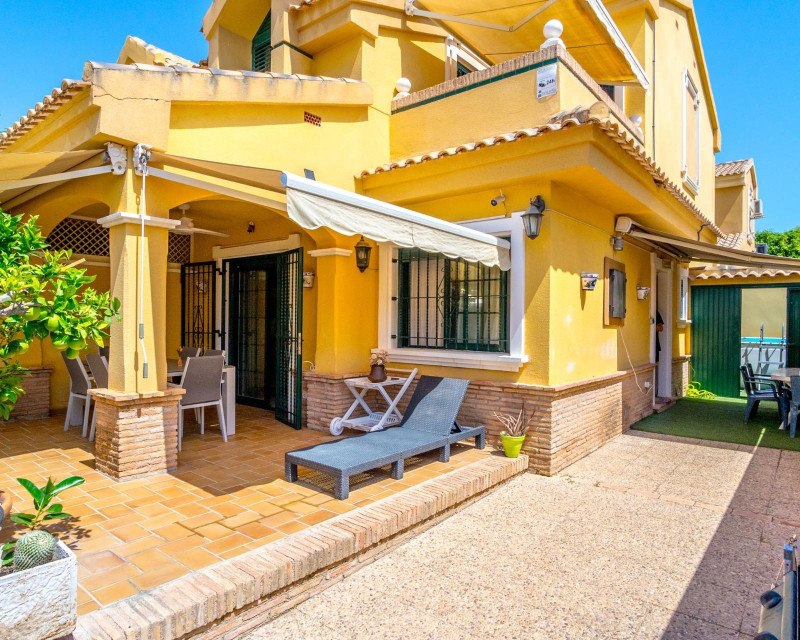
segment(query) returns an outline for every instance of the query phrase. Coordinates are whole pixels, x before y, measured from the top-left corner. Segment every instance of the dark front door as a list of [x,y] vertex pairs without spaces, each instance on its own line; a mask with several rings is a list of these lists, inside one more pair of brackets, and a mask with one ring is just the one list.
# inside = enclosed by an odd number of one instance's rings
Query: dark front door
[[286,253],[232,260],[226,263],[230,293],[228,304],[228,338],[229,362],[236,367],[237,402],[274,410],[276,418],[296,428],[301,426],[301,372],[302,272],[302,249]]
[[795,368],[800,367],[800,289],[789,289],[787,303],[787,328],[788,366]]
[[734,286],[697,286],[692,288],[692,320],[691,343],[693,381],[698,382],[702,388],[724,397],[738,397],[740,393],[741,329],[741,288]]

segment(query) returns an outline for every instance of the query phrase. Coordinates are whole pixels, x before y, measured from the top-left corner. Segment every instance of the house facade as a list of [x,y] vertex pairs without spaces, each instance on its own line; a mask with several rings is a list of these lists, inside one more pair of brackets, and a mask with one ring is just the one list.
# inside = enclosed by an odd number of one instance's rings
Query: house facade
[[[691,365],[689,266],[721,263],[780,268],[780,260],[754,255],[747,208],[721,186],[713,156],[722,145],[718,119],[692,3],[679,0],[559,0],[542,4],[440,0],[215,0],[201,22],[209,46],[207,60],[191,61],[129,36],[116,62],[86,62],[81,79],[66,81],[0,136],[0,162],[16,168],[0,186],[0,204],[6,212],[36,215],[54,247],[73,249],[97,283],[122,301],[122,321],[111,328],[109,390],[98,392],[97,467],[120,479],[171,469],[176,461],[176,393],[167,388],[167,361],[181,345],[223,349],[237,371],[237,401],[270,409],[290,426],[325,429],[352,401],[343,379],[366,373],[371,350],[386,349],[394,367],[472,380],[460,419],[500,432],[494,411],[535,413],[525,449],[538,473],[554,474],[686,390]],[[66,407],[70,384],[59,353],[46,341],[25,355],[39,386],[49,381],[51,409]]]

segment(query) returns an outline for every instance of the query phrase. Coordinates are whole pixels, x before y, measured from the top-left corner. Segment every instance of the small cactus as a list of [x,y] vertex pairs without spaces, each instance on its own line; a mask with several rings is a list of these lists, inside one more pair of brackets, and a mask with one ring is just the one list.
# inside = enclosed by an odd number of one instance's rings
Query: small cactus
[[34,530],[23,535],[16,543],[13,558],[14,571],[20,571],[33,568],[47,563],[52,560],[56,546],[56,538],[45,530]]

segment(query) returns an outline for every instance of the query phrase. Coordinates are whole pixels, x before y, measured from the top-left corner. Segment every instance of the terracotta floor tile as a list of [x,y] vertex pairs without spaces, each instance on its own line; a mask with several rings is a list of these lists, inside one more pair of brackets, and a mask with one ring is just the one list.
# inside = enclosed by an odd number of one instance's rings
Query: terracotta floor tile
[[78,607],[77,612],[79,616],[87,614],[100,609],[100,605],[93,600],[83,604],[79,604]]
[[171,557],[156,549],[151,549],[128,557],[126,559],[144,572],[147,572],[169,563]]
[[298,493],[294,492],[271,498],[269,501],[274,504],[279,506],[283,506],[290,503],[295,502],[305,497]]
[[101,605],[106,605],[117,601],[135,594],[139,592],[134,585],[127,581],[123,581],[113,585],[94,591],[92,595]]
[[82,554],[79,558],[79,563],[91,573],[96,573],[110,570],[119,566],[125,564],[125,560],[115,553],[108,550],[105,550],[92,553]]
[[183,551],[191,549],[203,544],[208,541],[203,537],[199,535],[192,535],[187,537],[178,539],[160,546],[159,548],[164,554],[173,555]]
[[159,536],[153,535],[147,535],[147,536],[125,544],[115,547],[114,551],[119,555],[126,558],[137,553],[161,546],[165,541],[165,539]]
[[305,515],[313,513],[318,510],[318,508],[305,502],[299,501],[284,505],[285,509],[293,512],[300,515]]
[[302,501],[312,505],[317,506],[334,499],[333,497],[323,493],[315,493],[310,496],[304,497]]
[[268,516],[279,513],[284,510],[282,508],[268,501],[260,501],[250,506],[250,509],[257,512],[263,516]]
[[299,531],[310,526],[297,520],[285,523],[276,527],[278,530],[286,534],[290,534]]
[[232,533],[232,534],[204,545],[203,548],[210,552],[218,555],[222,552],[238,547],[250,542],[250,538],[240,533]]
[[236,529],[242,526],[257,521],[263,516],[255,511],[246,511],[237,515],[224,519],[219,523],[232,529]]
[[187,568],[176,562],[174,562],[143,574],[131,579],[131,582],[137,587],[142,590],[148,589],[173,580],[189,572]]
[[180,525],[186,528],[194,530],[209,524],[222,520],[222,516],[215,512],[206,510],[202,515],[186,519],[182,519],[178,521]]
[[142,572],[136,567],[129,563],[125,564],[110,570],[89,576],[82,580],[82,586],[90,593],[105,587],[139,575]]
[[220,561],[220,558],[201,547],[199,547],[173,555],[176,560],[191,570],[195,571]]
[[254,539],[262,538],[275,533],[275,530],[259,522],[251,522],[236,529],[236,531]]
[[331,511],[323,510],[319,510],[312,513],[299,518],[299,521],[305,524],[310,525],[314,525],[329,519],[338,515],[340,515]]
[[232,530],[218,523],[212,523],[198,528],[195,530],[198,535],[214,540],[224,537],[231,534]]
[[113,529],[113,535],[114,535],[124,542],[130,542],[138,539],[147,536],[149,532],[145,528],[138,524],[131,524],[129,525]]
[[261,523],[267,526],[274,528],[296,519],[298,515],[291,512],[285,511],[266,517],[259,521]]
[[171,541],[186,537],[192,534],[192,531],[177,523],[174,523],[154,530],[154,533],[168,541]]

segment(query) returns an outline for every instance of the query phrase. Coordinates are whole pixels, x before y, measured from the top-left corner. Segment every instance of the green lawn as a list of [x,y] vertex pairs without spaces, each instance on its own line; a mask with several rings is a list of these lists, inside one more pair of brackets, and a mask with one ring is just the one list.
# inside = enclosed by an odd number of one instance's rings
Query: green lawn
[[790,438],[788,432],[779,430],[779,418],[776,403],[762,403],[755,418],[747,424],[744,423],[745,399],[718,398],[711,400],[689,399],[679,400],[674,406],[659,414],[654,414],[634,425],[632,429],[655,433],[732,443],[791,450],[800,450],[800,433],[794,438]]

